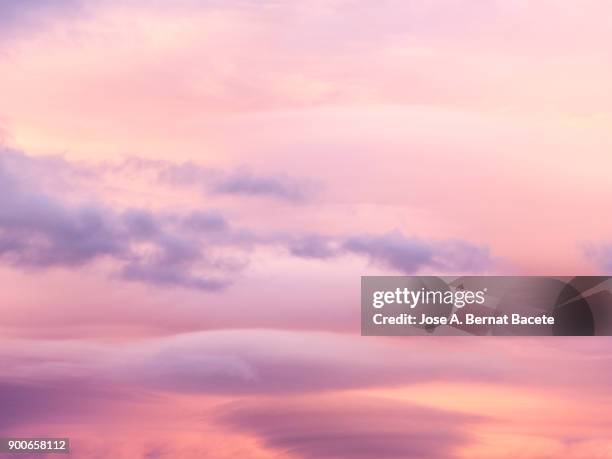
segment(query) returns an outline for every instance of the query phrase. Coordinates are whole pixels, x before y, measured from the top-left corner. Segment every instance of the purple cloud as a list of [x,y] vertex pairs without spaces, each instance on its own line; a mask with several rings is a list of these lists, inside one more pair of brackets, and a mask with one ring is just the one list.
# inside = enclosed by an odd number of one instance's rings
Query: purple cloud
[[189,229],[198,232],[207,232],[224,231],[229,229],[229,225],[225,218],[218,211],[195,211],[183,218],[183,225]]
[[68,377],[59,381],[42,383],[32,382],[6,382],[0,381],[0,405],[2,409],[0,413],[0,433],[10,428],[35,422],[47,422],[52,423],[60,420],[68,422],[77,422],[85,416],[99,409],[110,401],[120,401],[125,395],[125,391],[115,388],[105,387],[95,381],[79,379],[72,379]]
[[0,184],[2,193],[0,197],[0,256],[15,264],[25,266],[79,265],[99,256],[121,257],[128,250],[119,229],[104,209],[93,206],[84,206],[68,208],[59,201],[41,193],[29,192],[22,192],[12,183],[14,178],[7,176],[0,163]]
[[[218,406],[212,414],[217,426],[256,437],[267,447],[303,458],[452,458],[457,447],[473,440],[470,434],[485,418],[419,407],[397,399],[359,395],[350,389],[400,387],[409,392],[411,384],[439,381],[449,384],[460,381],[474,385],[476,391],[481,383],[496,384],[502,392],[509,386],[535,390],[534,394],[550,392],[570,396],[588,393],[595,399],[608,393],[612,375],[610,338],[593,340],[565,339],[551,343],[546,338],[525,338],[520,345],[530,353],[517,352],[517,339],[476,337],[467,340],[426,338],[409,349],[396,340],[367,340],[355,335],[323,333],[284,332],[276,330],[224,330],[177,335],[162,338],[116,342],[73,341],[69,340],[6,342],[0,351],[3,370],[0,380],[0,432],[18,431],[29,425],[73,425],[85,419],[96,426],[96,414],[107,417],[116,405],[130,410],[135,402],[168,399],[174,393],[239,395],[238,401]],[[155,441],[142,451],[154,451],[164,443]]]
[[359,235],[346,238],[342,244],[342,248],[346,251],[368,257],[372,262],[380,264],[406,274],[413,274],[423,268],[428,268],[436,270],[460,272],[474,272],[481,271],[490,266],[491,262],[487,248],[459,240],[430,241],[412,237],[406,237],[397,232],[380,235]]
[[163,183],[178,187],[193,186],[199,187],[205,193],[221,195],[269,198],[296,203],[304,201],[310,197],[309,188],[304,181],[294,179],[282,174],[276,175],[264,175],[256,173],[247,168],[242,168],[229,172],[208,168],[189,162],[178,164],[172,164],[159,161],[138,161],[139,167],[157,170],[158,179]]
[[309,258],[324,259],[339,255],[339,252],[332,239],[330,238],[318,235],[309,235],[299,238],[294,238],[288,242],[288,249],[292,255],[303,258]]
[[243,395],[256,394],[298,394],[373,387],[388,387],[434,381],[467,381],[494,382],[520,379],[527,371],[521,362],[498,362],[505,353],[484,358],[474,352],[482,343],[475,342],[452,348],[443,343],[424,348],[417,353],[400,353],[393,342],[365,342],[360,337],[327,333],[288,332],[268,330],[220,330],[184,334],[115,346],[81,345],[77,354],[61,342],[47,342],[43,349],[6,349],[0,353],[6,373],[1,379],[26,379],[43,383],[60,382],[67,377],[72,380],[99,380],[121,385],[134,385],[152,390],[209,394]]
[[310,235],[299,238],[290,239],[287,244],[291,254],[298,257],[325,259],[346,254],[353,254],[366,257],[373,263],[387,267],[405,274],[413,274],[422,269],[428,269],[459,272],[478,272],[487,269],[491,264],[488,249],[462,240],[426,240],[414,237],[408,237],[398,232],[393,232],[380,235],[367,234],[333,238],[319,235]]
[[[234,229],[219,210],[201,210],[162,212],[136,208],[119,210],[97,202],[75,204],[62,197],[59,190],[68,188],[75,179],[90,182],[102,174],[116,170],[115,166],[105,164],[96,172],[96,167],[70,163],[59,157],[34,158],[15,151],[0,150],[0,260],[22,268],[75,267],[104,258],[115,262],[119,278],[161,286],[178,286],[210,291],[223,289],[231,284],[231,278],[248,264],[250,252],[258,246],[282,246],[292,255],[301,258],[329,259],[347,254],[363,256],[375,263],[410,275],[423,268],[447,271],[483,271],[490,262],[487,249],[461,240],[431,241],[407,237],[398,232],[379,235],[358,235],[330,237],[318,234],[297,235],[293,234],[258,234],[246,228]],[[289,200],[300,200],[303,196],[292,182],[260,177],[240,171],[233,175],[211,175],[203,168],[174,166],[158,161],[137,161],[125,162],[120,168],[152,169],[155,173],[172,175],[179,183],[201,180],[207,175],[207,186],[218,187],[218,192],[237,194],[271,195]]]
[[185,162],[178,164],[174,164],[161,161],[139,160],[131,160],[130,163],[140,168],[152,169],[156,171],[158,180],[165,184],[182,187],[198,185],[205,189],[207,184],[217,176],[218,172],[195,163],[191,162]]
[[201,250],[198,241],[164,234],[153,240],[157,249],[152,253],[145,256],[133,256],[131,260],[125,264],[121,271],[121,275],[124,279],[140,281],[156,285],[174,285],[205,290],[220,290],[230,285],[230,281],[226,279],[191,274],[192,267],[205,264],[205,257]]
[[602,274],[612,274],[612,244],[602,244],[598,245],[594,244],[588,244],[583,247],[583,252],[587,259],[596,265]]
[[[0,357],[4,370],[0,382],[13,385],[27,381],[34,385],[46,387],[64,386],[74,388],[92,381],[108,387],[138,387],[145,391],[166,391],[172,393],[291,396],[358,389],[403,387],[430,382],[531,385],[536,380],[540,388],[565,389],[581,386],[594,393],[606,393],[612,378],[610,340],[601,338],[596,345],[581,347],[577,341],[566,348],[548,347],[543,339],[528,340],[524,345],[531,349],[529,357],[516,358],[515,341],[510,338],[492,341],[486,337],[458,341],[441,337],[433,340],[427,337],[416,338],[418,350],[403,351],[396,341],[366,340],[359,336],[327,333],[263,330],[225,330],[190,333],[118,344],[81,343],[76,349],[72,341],[21,342],[0,351]],[[567,365],[577,370],[568,374]],[[481,353],[486,339],[486,353]]]
[[[217,290],[230,284],[228,278],[237,266],[206,254],[204,236],[207,231],[228,233],[230,231],[224,218],[216,212],[196,211],[176,216],[157,213],[144,209],[132,209],[117,211],[99,204],[71,205],[58,196],[40,189],[36,177],[41,175],[40,164],[34,159],[12,152],[0,155],[0,259],[17,266],[29,268],[45,268],[54,266],[71,267],[78,266],[106,257],[118,263],[120,278],[160,285],[175,285],[206,290]],[[230,236],[225,243],[231,243]],[[42,159],[45,164],[50,160]]]
[[2,21],[13,21],[30,16],[34,13],[56,9],[70,8],[79,3],[78,1],[74,0],[22,0],[18,2],[14,2],[6,1],[0,2],[0,17]]
[[495,359],[484,359],[479,355],[467,353],[457,360],[435,346],[410,355],[399,353],[393,343],[377,342],[364,342],[357,337],[321,333],[287,332],[267,330],[226,330],[220,331],[192,333],[151,342],[147,347],[123,348],[122,353],[126,367],[119,365],[103,370],[106,375],[122,380],[133,378],[136,383],[163,390],[198,393],[229,394],[290,394],[381,386],[392,386],[430,381],[474,381],[493,382],[512,379],[512,373],[519,374],[521,370],[519,366],[497,364]]
[[394,459],[405,458],[424,459],[453,458],[456,448],[471,441],[470,427],[480,421],[478,417],[431,409],[386,400],[338,395],[294,400],[274,400],[258,402],[234,402],[221,407],[219,418],[221,422],[235,429],[256,435],[267,447],[306,459],[337,459],[341,458],[362,459]]
[[270,197],[293,202],[301,202],[307,198],[307,194],[304,186],[299,184],[295,181],[285,177],[258,176],[246,169],[235,172],[217,181],[212,187],[213,192],[219,194]]
[[17,36],[24,33],[37,32],[45,29],[50,25],[59,21],[71,20],[85,11],[85,2],[81,0],[21,0],[16,2],[4,0],[0,2],[0,26],[2,35]]

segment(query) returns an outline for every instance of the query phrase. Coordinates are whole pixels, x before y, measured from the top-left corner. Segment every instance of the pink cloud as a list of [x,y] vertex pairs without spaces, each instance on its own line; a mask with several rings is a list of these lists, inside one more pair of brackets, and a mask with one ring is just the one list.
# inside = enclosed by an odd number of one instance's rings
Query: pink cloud
[[135,457],[287,459],[318,457],[428,457],[474,459],[610,458],[610,420],[605,408],[611,375],[609,339],[368,339],[358,336],[359,276],[366,274],[492,272],[519,274],[597,274],[609,268],[610,126],[610,4],[596,0],[581,2],[386,1],[316,0],[308,2],[246,1],[151,1],[27,0],[0,4],[0,262],[0,333],[0,432],[18,435],[28,432],[73,436],[76,457],[131,459]]

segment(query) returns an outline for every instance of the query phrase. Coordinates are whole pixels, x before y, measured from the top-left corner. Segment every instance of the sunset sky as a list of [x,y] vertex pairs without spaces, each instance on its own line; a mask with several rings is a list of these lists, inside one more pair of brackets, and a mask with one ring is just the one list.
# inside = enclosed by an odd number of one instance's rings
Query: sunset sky
[[70,436],[74,458],[347,459],[612,459],[612,339],[603,338],[360,337],[360,275],[580,275],[612,274],[612,152],[612,3],[601,0],[307,0],[178,0],[0,0],[0,436]]

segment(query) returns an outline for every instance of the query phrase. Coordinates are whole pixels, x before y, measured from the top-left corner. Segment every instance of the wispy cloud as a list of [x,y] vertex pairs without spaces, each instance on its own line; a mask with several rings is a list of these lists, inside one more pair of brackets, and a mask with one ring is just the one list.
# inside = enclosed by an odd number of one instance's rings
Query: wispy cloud
[[273,177],[258,176],[247,169],[243,169],[229,175],[216,182],[212,188],[215,193],[233,195],[260,196],[267,196],[294,202],[299,202],[305,200],[307,196],[305,186],[300,184],[295,181],[283,176]]
[[277,400],[254,402],[237,402],[223,406],[220,417],[223,422],[235,428],[253,433],[271,449],[279,451],[289,451],[296,456],[306,459],[329,459],[344,458],[367,459],[390,459],[411,458],[428,459],[451,458],[458,447],[471,441],[470,428],[480,420],[475,416],[414,406],[410,404],[372,398],[337,396],[322,396],[289,401]]
[[269,175],[258,174],[246,167],[242,167],[230,172],[208,168],[192,163],[173,164],[161,162],[147,162],[146,167],[157,168],[158,177],[163,183],[180,187],[198,187],[205,193],[242,197],[264,197],[296,203],[304,201],[312,196],[312,187],[304,180],[292,178],[285,174]]
[[445,272],[481,272],[491,266],[491,261],[488,248],[460,240],[446,240],[438,241],[421,239],[414,237],[406,237],[397,231],[381,235],[369,235],[351,236],[344,241],[343,248],[347,251],[368,256],[374,263],[378,263],[407,274],[413,274],[424,267]]
[[315,235],[310,235],[294,239],[289,242],[289,251],[297,257],[326,259],[347,254],[354,254],[367,258],[371,263],[406,274],[413,274],[423,269],[428,269],[440,272],[482,272],[492,267],[493,263],[487,247],[456,239],[442,240],[430,240],[414,237],[408,237],[397,231],[378,235],[374,234],[352,235],[334,238]]

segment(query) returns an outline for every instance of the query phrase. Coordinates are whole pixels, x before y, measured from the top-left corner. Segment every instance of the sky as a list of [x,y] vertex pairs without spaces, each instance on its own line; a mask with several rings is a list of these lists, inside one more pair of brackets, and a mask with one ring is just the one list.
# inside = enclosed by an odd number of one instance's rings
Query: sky
[[360,275],[612,275],[612,221],[609,217],[612,123],[612,5],[605,1],[449,0],[314,0],[299,2],[237,0],[175,1],[0,0],[0,363],[0,436],[70,436],[74,458],[421,459],[612,459],[612,416],[609,412],[612,357],[609,338],[360,337]]

